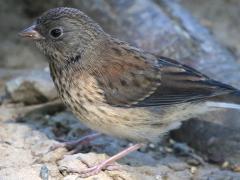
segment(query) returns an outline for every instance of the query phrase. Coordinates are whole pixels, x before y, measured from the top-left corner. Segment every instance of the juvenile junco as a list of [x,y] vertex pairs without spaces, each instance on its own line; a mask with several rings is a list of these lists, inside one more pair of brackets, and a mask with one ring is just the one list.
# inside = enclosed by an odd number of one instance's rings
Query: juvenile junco
[[180,125],[181,121],[186,120],[198,114],[219,109],[221,107],[240,109],[240,106],[228,99],[221,101],[221,97],[229,96],[236,97],[235,99],[239,99],[239,91],[233,87],[211,79],[196,70],[169,58],[156,56],[145,51],[131,46],[127,43],[114,38],[108,34],[95,22],[79,10],[71,8],[62,7],[49,10],[36,20],[31,26],[20,33],[21,36],[32,39],[48,58],[52,78],[62,100],[82,122],[91,128],[102,133],[134,141],[136,144],[122,151],[116,155],[89,169],[79,172],[81,176],[86,177],[97,173],[111,165],[114,161],[139,148],[145,141],[155,141],[157,137]]

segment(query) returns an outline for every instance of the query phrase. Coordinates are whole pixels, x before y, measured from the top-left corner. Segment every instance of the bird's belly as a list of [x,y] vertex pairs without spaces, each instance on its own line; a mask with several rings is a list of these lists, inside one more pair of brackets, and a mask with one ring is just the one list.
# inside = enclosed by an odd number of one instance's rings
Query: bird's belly
[[139,142],[152,141],[156,141],[160,135],[165,134],[168,130],[181,125],[179,124],[162,122],[162,114],[152,112],[145,108],[124,108],[114,107],[107,105],[100,104],[102,105],[86,102],[80,102],[76,105],[74,105],[70,101],[66,102],[74,114],[78,117],[81,122],[90,128],[97,131],[108,135]]
[[163,127],[161,123],[151,125],[154,120],[152,119],[156,118],[160,120],[159,116],[154,118],[154,114],[148,115],[143,111],[145,110],[140,110],[136,108],[124,109],[112,107],[104,105],[100,106],[97,106],[93,104],[85,104],[84,107],[88,111],[83,110],[79,110],[73,109],[74,114],[80,119],[80,121],[90,128],[99,132],[120,138],[136,141],[151,141],[159,136],[164,129],[161,130],[161,126]]
[[182,106],[177,107],[172,110],[166,109],[160,110],[160,107],[156,107],[159,109],[157,111],[147,108],[121,108],[108,106],[104,105],[100,106],[96,106],[93,104],[86,104],[84,108],[88,110],[88,113],[84,113],[83,111],[77,111],[73,110],[77,117],[79,117],[80,121],[90,128],[103,133],[117,137],[135,141],[157,141],[158,137],[164,134],[173,129],[178,128],[181,124],[181,122],[190,118],[199,115],[209,110],[207,109],[201,109],[199,104],[195,107],[191,106],[182,108]]

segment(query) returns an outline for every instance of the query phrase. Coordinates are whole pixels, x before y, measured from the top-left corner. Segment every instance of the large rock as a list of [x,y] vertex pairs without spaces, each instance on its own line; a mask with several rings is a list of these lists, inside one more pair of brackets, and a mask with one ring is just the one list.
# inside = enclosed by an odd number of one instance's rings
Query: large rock
[[6,91],[7,93],[10,97],[13,102],[22,102],[26,104],[25,105],[42,103],[53,100],[57,98],[57,92],[52,81],[48,70],[43,71],[37,70],[33,71],[27,72],[24,73],[26,74],[20,75],[6,82]]
[[240,59],[240,42],[239,44],[240,38],[239,34],[240,28],[240,24],[238,23],[238,19],[240,15],[239,6],[240,8],[240,1],[238,0],[212,0],[211,2],[208,0],[192,0],[190,1],[182,1],[182,5],[186,7],[192,14],[200,20],[201,24],[205,25],[208,29],[210,29],[213,34],[217,39],[219,41],[232,51],[237,58],[239,63]]

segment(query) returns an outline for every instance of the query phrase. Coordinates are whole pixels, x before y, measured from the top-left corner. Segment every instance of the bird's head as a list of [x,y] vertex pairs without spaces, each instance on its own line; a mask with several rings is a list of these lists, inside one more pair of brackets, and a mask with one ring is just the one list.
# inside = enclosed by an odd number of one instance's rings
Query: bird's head
[[101,36],[104,33],[101,27],[78,9],[62,7],[51,9],[45,12],[38,18],[34,22],[31,26],[19,33],[19,35],[29,39],[34,40],[39,48],[52,60],[58,60],[63,59],[67,60],[72,57],[78,56],[82,52]]

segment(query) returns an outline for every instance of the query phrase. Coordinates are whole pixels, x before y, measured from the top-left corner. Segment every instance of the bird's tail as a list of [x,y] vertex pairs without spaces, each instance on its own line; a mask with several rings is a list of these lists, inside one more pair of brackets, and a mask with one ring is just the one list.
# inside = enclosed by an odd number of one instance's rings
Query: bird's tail
[[212,98],[211,100],[207,102],[207,106],[217,108],[222,108],[233,109],[240,110],[240,91],[236,90],[238,91],[235,91],[231,93],[216,97]]

